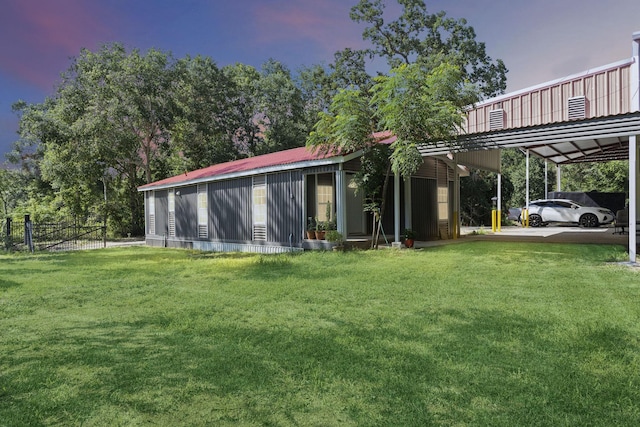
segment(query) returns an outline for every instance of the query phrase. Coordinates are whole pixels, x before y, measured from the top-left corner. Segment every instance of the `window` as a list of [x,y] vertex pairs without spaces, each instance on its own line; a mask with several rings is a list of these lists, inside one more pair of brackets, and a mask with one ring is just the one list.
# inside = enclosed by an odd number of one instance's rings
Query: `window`
[[197,189],[197,206],[198,228],[198,238],[208,238],[208,211],[207,188],[207,184],[198,184]]
[[[319,221],[328,221],[333,218],[335,206],[333,205],[334,195],[334,189],[333,174],[319,174],[317,177],[317,190],[316,197],[317,203],[316,210],[317,216]],[[330,219],[327,214],[331,217]]]
[[439,187],[437,192],[438,196],[438,215],[440,220],[447,220],[449,217],[449,207],[448,203],[449,195],[448,187]]
[[170,189],[168,192],[168,232],[170,237],[175,237],[175,189]]
[[266,185],[262,184],[264,185],[253,186],[253,196],[254,224],[259,225],[266,225]]
[[155,192],[150,190],[148,200],[148,218],[149,222],[148,227],[148,232],[151,236],[156,234],[155,225]]
[[266,176],[253,177],[252,201],[253,209],[253,240],[266,240],[267,206],[267,199]]

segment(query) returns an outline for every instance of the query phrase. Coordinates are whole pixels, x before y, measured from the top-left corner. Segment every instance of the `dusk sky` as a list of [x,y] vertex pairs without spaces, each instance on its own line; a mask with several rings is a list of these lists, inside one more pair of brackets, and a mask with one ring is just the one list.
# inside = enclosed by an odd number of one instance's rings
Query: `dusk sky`
[[[210,57],[220,66],[240,62],[258,67],[270,57],[283,62],[294,72],[304,65],[327,64],[332,61],[334,52],[347,47],[366,48],[361,36],[363,26],[352,22],[349,17],[349,9],[358,0],[0,0],[0,154],[6,153],[17,138],[17,118],[11,111],[11,104],[20,99],[37,104],[52,94],[61,72],[66,70],[83,47],[93,50],[108,42],[122,42],[125,46],[145,51],[150,48],[170,52],[177,58],[201,54]],[[445,11],[449,17],[464,18],[475,28],[478,40],[486,43],[489,56],[503,60],[508,68],[508,92],[631,57],[631,34],[640,30],[640,0],[440,0],[426,2],[430,12]],[[395,0],[387,0],[389,13],[399,10]]]

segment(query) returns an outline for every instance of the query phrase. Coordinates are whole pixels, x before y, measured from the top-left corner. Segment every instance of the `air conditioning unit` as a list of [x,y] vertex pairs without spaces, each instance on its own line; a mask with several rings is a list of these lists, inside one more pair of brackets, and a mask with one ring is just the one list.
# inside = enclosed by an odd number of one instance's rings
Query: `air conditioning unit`
[[567,107],[568,111],[568,120],[578,120],[587,118],[588,108],[588,104],[587,100],[585,96],[579,96],[575,97],[568,98],[568,103]]
[[504,109],[496,109],[489,112],[489,131],[504,129],[505,113]]

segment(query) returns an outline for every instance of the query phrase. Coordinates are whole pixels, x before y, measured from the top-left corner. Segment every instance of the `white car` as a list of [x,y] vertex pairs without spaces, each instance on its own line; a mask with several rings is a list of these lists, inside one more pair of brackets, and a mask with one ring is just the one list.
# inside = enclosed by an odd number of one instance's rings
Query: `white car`
[[545,199],[543,200],[537,200],[529,203],[529,225],[533,227],[537,227],[553,223],[574,223],[584,227],[597,227],[602,224],[609,224],[613,222],[615,218],[614,214],[610,209],[599,207],[589,207],[583,206],[571,200],[565,199]]

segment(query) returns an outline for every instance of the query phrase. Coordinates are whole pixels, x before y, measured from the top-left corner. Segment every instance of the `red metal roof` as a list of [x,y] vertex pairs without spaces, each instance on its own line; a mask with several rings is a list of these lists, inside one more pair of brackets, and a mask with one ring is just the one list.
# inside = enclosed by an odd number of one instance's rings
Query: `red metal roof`
[[139,187],[139,190],[160,186],[164,186],[181,183],[224,175],[250,171],[267,167],[280,166],[309,161],[327,159],[337,156],[330,154],[326,155],[318,153],[305,147],[301,147],[282,151],[233,161],[214,165],[168,178],[148,184]]
[[[291,149],[233,161],[214,165],[161,180],[138,187],[139,190],[143,190],[156,187],[164,187],[183,184],[187,182],[231,174],[246,172],[263,168],[282,166],[311,161],[334,158],[340,156],[340,154],[326,154],[320,153],[315,150],[305,147]],[[390,144],[396,139],[389,131],[373,133],[374,140],[381,144]]]

